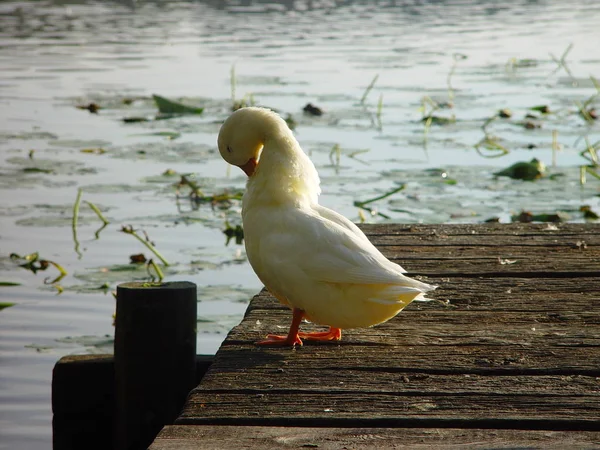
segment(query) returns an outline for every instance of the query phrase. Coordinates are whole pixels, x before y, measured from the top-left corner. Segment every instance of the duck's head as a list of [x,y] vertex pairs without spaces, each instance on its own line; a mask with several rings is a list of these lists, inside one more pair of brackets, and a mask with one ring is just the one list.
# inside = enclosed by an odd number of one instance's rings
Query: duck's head
[[223,123],[218,136],[218,147],[221,155],[225,161],[242,169],[249,177],[253,175],[258,163],[270,127],[276,126],[281,119],[273,112],[265,108],[247,107],[236,111]]

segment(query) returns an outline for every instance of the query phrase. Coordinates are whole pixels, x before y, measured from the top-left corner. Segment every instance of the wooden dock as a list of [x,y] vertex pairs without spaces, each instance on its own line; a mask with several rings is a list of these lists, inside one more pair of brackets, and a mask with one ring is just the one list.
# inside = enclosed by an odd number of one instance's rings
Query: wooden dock
[[440,286],[430,302],[414,302],[390,322],[370,329],[346,330],[340,343],[308,343],[298,348],[255,347],[254,342],[273,332],[286,333],[292,314],[265,291],[254,297],[241,324],[231,331],[199,386],[192,391],[175,425],[165,427],[150,448],[154,450],[180,449],[383,448],[600,448],[600,226],[589,224],[492,224],[480,225],[366,225],[362,228],[387,257],[403,265],[411,275]]

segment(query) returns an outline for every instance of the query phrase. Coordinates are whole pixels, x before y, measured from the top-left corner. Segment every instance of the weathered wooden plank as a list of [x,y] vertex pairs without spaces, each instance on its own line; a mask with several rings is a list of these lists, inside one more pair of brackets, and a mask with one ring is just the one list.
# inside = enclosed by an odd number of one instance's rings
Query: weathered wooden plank
[[511,244],[486,248],[474,244],[469,245],[421,246],[408,245],[404,246],[379,246],[382,252],[399,259],[405,258],[409,260],[424,259],[440,260],[457,259],[494,260],[495,264],[506,265],[519,264],[519,260],[513,263],[499,262],[506,259],[521,259],[525,264],[540,257],[550,259],[556,257],[565,258],[569,260],[562,263],[569,269],[572,262],[582,261],[598,270],[600,266],[600,262],[594,258],[600,254],[600,246],[588,247],[585,251],[566,246],[518,246]]
[[514,245],[526,247],[537,247],[541,246],[556,247],[563,247],[581,250],[599,245],[600,235],[592,232],[587,233],[562,235],[557,233],[533,234],[441,234],[437,233],[423,234],[404,233],[400,234],[368,234],[369,230],[365,230],[369,238],[378,246],[384,247],[389,246],[402,246],[406,245],[440,247],[449,246],[472,245],[477,242],[484,249],[499,247],[506,245]]
[[[548,322],[544,324],[512,314],[513,321],[507,319],[506,314],[465,311],[460,314],[441,311],[428,313],[429,321],[413,313],[415,322],[398,317],[374,329],[347,331],[341,344],[309,345],[297,349],[257,348],[251,343],[287,316],[283,310],[256,310],[249,313],[241,326],[236,327],[218,353],[216,363],[206,376],[201,386],[192,392],[178,423],[228,423],[336,426],[349,420],[357,426],[373,425],[386,426],[397,420],[426,421],[429,427],[443,425],[513,427],[520,421],[530,421],[529,426],[595,429],[600,423],[600,351],[590,352],[590,348],[600,348],[600,331],[597,326],[568,327],[561,323]],[[289,406],[292,395],[295,407]]]
[[[546,273],[550,276],[565,276],[565,273],[586,273],[590,276],[600,276],[600,226],[593,225],[576,227],[572,226],[566,227],[570,233],[562,229],[555,231],[534,231],[544,229],[537,227],[529,228],[518,224],[514,226],[493,226],[477,228],[472,226],[454,225],[435,226],[427,225],[409,226],[403,225],[363,226],[364,230],[375,245],[389,258],[405,267],[411,273],[433,274],[444,275],[493,273],[498,274],[528,273],[533,277],[532,272]],[[513,263],[505,264],[510,259]]]
[[529,274],[526,276],[539,276],[536,272],[556,277],[574,273],[600,277],[600,225],[560,225],[558,230],[550,230],[544,225],[523,224],[478,226],[468,225],[363,225],[363,229],[375,245],[389,258],[402,265],[411,273],[419,273],[427,275],[452,276],[459,274]]
[[[244,355],[248,364],[261,366],[265,371],[277,372],[283,367],[278,361],[288,360],[307,374],[312,370],[325,369],[351,369],[378,372],[383,371],[428,373],[509,374],[576,374],[600,376],[600,335],[597,326],[589,326],[581,329],[564,327],[560,324],[550,324],[542,327],[524,323],[514,326],[499,319],[495,324],[488,323],[481,325],[468,319],[450,326],[448,322],[437,324],[433,319],[428,326],[417,321],[396,319],[372,329],[347,330],[341,342],[337,343],[316,344],[306,343],[304,347],[292,351],[288,349],[268,349],[256,348],[253,343],[262,338],[269,332],[285,332],[290,319],[280,311],[273,311],[268,315],[251,313],[244,322],[244,326],[235,327],[218,354],[217,360],[207,377],[215,370],[220,371],[231,365],[242,368],[248,367],[235,355]],[[234,358],[228,363],[227,358]]]
[[[233,393],[228,391],[222,393],[204,392],[190,396],[188,403],[176,423],[187,424],[293,426],[354,427],[452,427],[475,428],[509,428],[600,431],[600,407],[598,396],[544,396],[534,393],[527,395],[483,394],[441,395],[434,393],[425,393],[414,395],[393,394],[389,395],[369,392],[367,396],[357,392],[339,392],[333,393],[319,391],[263,394]],[[191,409],[198,409],[203,414],[190,414]]]
[[[578,278],[575,280],[567,278],[543,278],[535,279],[502,277],[483,277],[463,278],[455,277],[447,278],[433,277],[429,278],[421,277],[422,280],[440,286],[428,296],[434,300],[426,302],[414,301],[400,314],[405,314],[410,311],[449,310],[471,310],[529,312],[543,312],[553,321],[583,320],[591,320],[594,324],[600,313],[589,305],[600,302],[600,279],[593,277]],[[264,289],[249,303],[248,312],[257,309],[287,309]]]
[[572,249],[535,247],[523,248],[518,248],[507,246],[498,251],[484,251],[480,248],[474,246],[469,248],[465,247],[446,247],[434,249],[430,247],[381,247],[382,253],[392,261],[404,267],[409,273],[433,276],[450,276],[491,274],[499,276],[516,275],[532,277],[561,277],[600,276],[600,247],[595,247],[584,252]]
[[[225,424],[342,427],[405,427],[520,428],[558,430],[600,430],[600,313],[595,307],[600,299],[600,226],[559,224],[558,230],[548,230],[548,225],[491,225],[486,227],[458,225],[431,226],[413,225],[363,226],[366,232],[384,253],[413,272],[428,275],[424,280],[439,285],[430,302],[414,302],[393,320],[371,329],[345,330],[342,342],[311,344],[296,349],[255,347],[254,343],[268,333],[286,333],[291,317],[290,312],[264,291],[253,299],[242,323],[231,331],[201,385],[192,392],[178,422],[189,424]],[[305,330],[315,329],[315,325],[303,324]]]
[[162,431],[149,450],[213,450],[251,448],[266,450],[278,450],[292,448],[317,448],[321,450],[359,449],[417,449],[424,450],[446,448],[458,448],[466,450],[500,449],[517,448],[558,450],[569,449],[590,449],[600,447],[600,433],[589,432],[557,431],[462,429],[450,428],[299,428],[265,427],[203,426],[167,426]]
[[565,236],[554,234],[530,235],[499,235],[485,235],[485,239],[481,239],[482,235],[460,235],[420,234],[414,235],[410,233],[397,235],[367,235],[372,242],[378,247],[384,248],[392,246],[404,247],[409,246],[414,246],[418,248],[431,247],[433,251],[439,247],[466,246],[476,245],[486,251],[492,251],[508,246],[514,246],[528,248],[542,247],[571,249],[581,251],[597,247],[600,243],[600,235],[594,234],[571,235]]
[[[563,396],[600,397],[600,384],[596,376],[570,375],[544,375],[534,376],[528,375],[496,376],[472,374],[436,374],[418,373],[414,371],[392,371],[378,370],[374,376],[365,376],[365,371],[357,368],[334,368],[328,366],[316,371],[307,371],[304,364],[297,367],[285,364],[276,371],[267,373],[267,378],[263,368],[259,366],[250,367],[230,364],[226,366],[221,366],[218,374],[214,373],[204,381],[201,389],[197,390],[198,394],[232,392],[252,394],[289,395],[303,394],[309,391],[317,393],[357,393],[362,396],[371,393],[386,395],[420,396],[425,395],[455,395],[476,394],[511,395],[515,396],[530,395],[534,392],[543,392],[544,396]],[[329,383],[323,381],[330,378],[336,381]]]
[[495,223],[485,224],[407,224],[384,223],[380,224],[358,224],[368,236],[389,236],[400,237],[407,234],[414,236],[420,235],[427,236],[480,236],[484,235],[488,238],[495,235],[514,236],[520,235],[527,236],[558,236],[562,238],[576,236],[591,236],[600,234],[600,224],[592,223],[578,224],[570,223],[556,224],[536,223],[522,224],[524,223],[502,224]]
[[421,275],[431,277],[472,277],[485,276],[508,277],[516,276],[530,278],[539,278],[558,277],[556,278],[600,277],[600,268],[589,260],[576,260],[544,259],[530,260],[526,265],[522,260],[520,264],[501,264],[496,257],[492,258],[466,259],[450,258],[445,260],[427,259],[415,259],[409,260],[405,257],[397,258],[388,254],[387,257],[394,262],[403,266],[410,276]]

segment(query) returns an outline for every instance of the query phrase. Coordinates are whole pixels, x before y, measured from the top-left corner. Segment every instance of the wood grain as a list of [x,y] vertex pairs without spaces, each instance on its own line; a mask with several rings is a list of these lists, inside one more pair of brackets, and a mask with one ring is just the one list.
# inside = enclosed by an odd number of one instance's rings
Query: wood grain
[[[559,448],[600,443],[600,411],[600,226],[587,224],[558,224],[555,230],[544,224],[484,225],[363,225],[363,229],[384,254],[427,282],[439,285],[430,302],[414,302],[391,321],[370,329],[345,330],[341,342],[310,344],[293,349],[256,347],[253,343],[269,333],[286,333],[292,313],[264,290],[252,299],[242,323],[231,330],[201,384],[192,391],[171,435],[167,432],[159,440],[166,450],[173,440],[194,449],[189,432],[212,435],[219,425],[246,425],[236,442],[262,442],[250,448],[273,448],[280,436],[318,436],[293,428],[262,428],[266,426],[323,427],[331,440],[314,440],[320,448],[341,448],[330,443],[345,442],[348,448],[363,448],[359,438],[343,429],[348,427],[371,428],[366,434],[382,435],[376,448],[429,448],[446,443],[464,448],[518,447]],[[314,324],[302,324],[304,330],[320,329]],[[572,435],[561,434],[561,430],[579,430]]]
[[599,433],[552,431],[437,428],[309,428],[249,426],[243,428],[232,426],[167,426],[159,435],[149,450],[196,450],[251,449],[272,450],[314,448],[321,450],[331,450],[350,449],[357,450],[388,449],[400,449],[421,450],[459,448],[463,450],[514,449],[542,449],[553,450],[598,448],[600,444]]

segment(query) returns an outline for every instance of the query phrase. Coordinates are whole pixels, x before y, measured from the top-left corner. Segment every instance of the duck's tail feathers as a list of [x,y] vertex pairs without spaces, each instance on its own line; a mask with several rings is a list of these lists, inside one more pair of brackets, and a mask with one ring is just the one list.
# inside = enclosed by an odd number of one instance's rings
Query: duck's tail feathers
[[415,284],[412,286],[396,286],[398,285],[391,286],[380,293],[377,297],[371,298],[368,300],[371,302],[387,305],[398,304],[409,304],[412,300],[425,301],[431,300],[425,297],[426,292],[436,289],[438,286],[430,285],[416,280],[410,279]]

